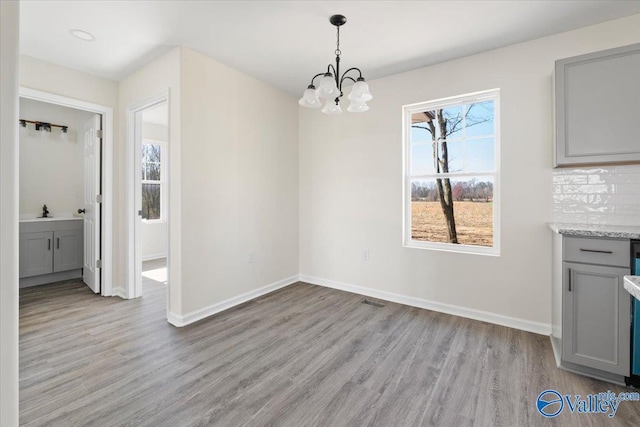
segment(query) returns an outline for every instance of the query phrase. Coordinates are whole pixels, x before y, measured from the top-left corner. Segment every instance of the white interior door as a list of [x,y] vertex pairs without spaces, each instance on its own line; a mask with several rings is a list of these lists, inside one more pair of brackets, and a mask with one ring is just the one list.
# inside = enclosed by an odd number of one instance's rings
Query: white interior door
[[84,125],[84,243],[84,260],[83,277],[84,283],[96,293],[100,293],[100,269],[96,263],[100,259],[101,229],[101,217],[100,204],[97,199],[100,194],[101,155],[101,139],[97,133],[101,128],[101,116],[97,114]]

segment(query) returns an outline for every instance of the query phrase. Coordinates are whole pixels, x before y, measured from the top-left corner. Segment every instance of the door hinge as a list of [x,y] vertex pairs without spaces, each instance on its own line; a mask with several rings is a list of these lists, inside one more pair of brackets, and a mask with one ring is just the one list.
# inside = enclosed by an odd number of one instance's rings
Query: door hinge
[[96,137],[102,139],[103,139],[105,134],[104,131],[105,130],[99,129],[96,132]]
[[96,194],[96,203],[103,203],[103,196],[102,194],[98,194],[97,196]]
[[103,267],[103,263],[101,259],[99,260],[97,260],[96,263],[96,268],[101,268]]

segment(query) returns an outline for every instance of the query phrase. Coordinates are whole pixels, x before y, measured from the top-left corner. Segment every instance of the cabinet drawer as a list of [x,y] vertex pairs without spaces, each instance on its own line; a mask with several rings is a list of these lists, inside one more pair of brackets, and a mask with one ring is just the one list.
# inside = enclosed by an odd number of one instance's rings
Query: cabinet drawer
[[572,237],[564,237],[564,260],[573,262],[626,267],[630,267],[630,241],[625,239],[612,239],[594,238]]

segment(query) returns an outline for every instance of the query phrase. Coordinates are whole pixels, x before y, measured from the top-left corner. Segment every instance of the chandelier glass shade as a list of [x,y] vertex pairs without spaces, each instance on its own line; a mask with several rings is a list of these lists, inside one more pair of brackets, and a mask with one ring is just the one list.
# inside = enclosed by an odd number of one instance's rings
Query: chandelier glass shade
[[[343,111],[340,105],[341,98],[343,97],[343,84],[347,81],[354,82],[348,97],[350,104],[347,109],[348,112],[365,112],[370,108],[366,103],[373,98],[369,90],[369,88],[359,68],[350,68],[340,75],[340,27],[346,23],[346,18],[342,15],[332,15],[329,22],[337,28],[336,60],[335,64],[329,64],[326,72],[317,74],[311,79],[311,83],[304,92],[302,97],[299,101],[299,105],[309,108],[318,108],[322,107],[322,112],[326,114],[339,114]],[[318,86],[316,88],[315,81],[319,78]]]

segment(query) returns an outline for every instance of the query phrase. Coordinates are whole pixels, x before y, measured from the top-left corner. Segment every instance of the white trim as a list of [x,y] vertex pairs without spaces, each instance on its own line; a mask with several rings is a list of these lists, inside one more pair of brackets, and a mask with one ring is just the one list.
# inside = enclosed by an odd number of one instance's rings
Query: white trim
[[[494,256],[500,256],[501,239],[500,226],[501,222],[500,215],[501,208],[500,187],[500,147],[501,143],[500,132],[500,88],[472,93],[402,106],[402,186],[403,190],[402,197],[402,246],[408,248],[433,250],[472,254]],[[413,113],[465,103],[481,102],[491,100],[494,104],[494,112],[494,170],[475,173],[470,171],[466,172],[454,172],[443,174],[411,175],[411,147],[416,144],[411,144],[411,117]],[[493,247],[413,240],[411,236],[411,182],[417,179],[458,178],[483,175],[493,177],[493,199],[492,203],[493,217]],[[454,138],[455,141],[467,140],[467,138]],[[469,140],[476,139],[477,135],[468,139]]]
[[[169,89],[164,90],[141,101],[128,106],[126,110],[126,171],[125,175],[126,183],[126,231],[127,235],[126,248],[125,285],[127,293],[131,298],[142,297],[142,277],[141,228],[142,222],[139,218],[137,212],[140,208],[141,176],[141,152],[137,149],[136,136],[136,124],[135,115],[145,109],[165,101],[169,107],[170,98]],[[165,146],[169,148],[170,140],[170,121],[168,116],[168,122]],[[170,315],[169,306],[171,286],[167,286],[167,317]],[[170,223],[168,211],[164,218],[167,223],[167,243],[168,241]],[[170,177],[165,173],[164,181],[168,191]],[[167,148],[163,163],[169,164],[170,160]],[[168,257],[167,266],[167,275],[170,267],[170,260]],[[167,165],[165,170],[169,170]]]
[[552,334],[550,337],[550,339],[553,353],[557,368],[561,366],[561,349],[559,344],[556,344],[556,340]]
[[103,265],[101,269],[101,296],[113,296],[113,263],[112,259],[113,251],[113,177],[114,163],[113,159],[114,143],[114,125],[113,108],[80,100],[25,87],[19,87],[19,97],[92,112],[102,115],[104,132],[102,148],[102,192],[103,196],[102,211],[102,218],[101,257]]
[[158,259],[167,258],[167,253],[163,253],[159,254],[154,254],[142,256],[142,261],[148,261]]
[[336,281],[305,275],[300,275],[299,280],[303,282],[345,291],[383,300],[457,316],[486,322],[516,329],[543,335],[551,335],[551,325],[545,323],[535,322],[527,320],[459,306],[432,301],[420,298],[407,296]]
[[113,288],[112,291],[112,295],[110,296],[117,296],[123,299],[129,299],[125,289],[120,287],[116,288]]
[[168,322],[177,327],[182,327],[246,302],[298,282],[298,275],[295,275],[257,289],[228,299],[201,309],[186,314],[182,316],[169,312],[168,317]]

